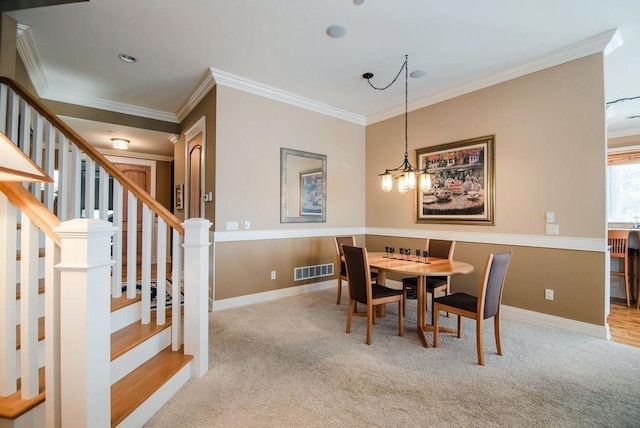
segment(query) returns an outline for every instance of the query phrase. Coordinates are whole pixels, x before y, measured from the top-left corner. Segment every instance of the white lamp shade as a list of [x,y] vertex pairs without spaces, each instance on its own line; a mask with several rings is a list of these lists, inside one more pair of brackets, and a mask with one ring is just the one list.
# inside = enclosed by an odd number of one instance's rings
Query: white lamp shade
[[432,184],[431,175],[423,171],[420,175],[420,188],[423,192],[432,188]]
[[381,182],[382,190],[385,192],[390,192],[392,191],[393,179],[392,175],[388,173],[386,173],[381,175]]
[[416,185],[416,175],[414,171],[408,171],[404,174],[405,178],[405,184],[408,189],[415,189]]

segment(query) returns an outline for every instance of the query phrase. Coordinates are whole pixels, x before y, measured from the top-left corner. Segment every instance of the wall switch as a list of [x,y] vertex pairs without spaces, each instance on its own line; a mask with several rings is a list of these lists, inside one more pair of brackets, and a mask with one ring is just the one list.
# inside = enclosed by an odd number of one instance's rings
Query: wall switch
[[208,193],[204,193],[203,197],[203,201],[205,202],[209,202],[213,201],[213,193],[211,192],[206,192]]
[[553,212],[546,212],[546,223],[554,223],[555,221],[555,213]]
[[271,271],[271,280],[275,280],[276,278],[276,271]]
[[238,222],[236,221],[229,221],[227,222],[226,223],[226,230],[231,231],[238,230]]
[[554,290],[552,289],[545,289],[545,299],[548,300],[553,301],[554,299]]
[[251,227],[251,222],[247,220],[245,220],[245,222],[244,226],[245,230],[249,230]]
[[546,226],[546,234],[549,235],[559,235],[559,225],[555,224],[551,224],[547,223]]

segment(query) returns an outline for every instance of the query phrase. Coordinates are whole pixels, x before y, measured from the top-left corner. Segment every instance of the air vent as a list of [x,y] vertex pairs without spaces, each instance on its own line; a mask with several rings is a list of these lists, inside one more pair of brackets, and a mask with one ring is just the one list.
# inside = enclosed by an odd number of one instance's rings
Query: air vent
[[332,276],[334,273],[334,263],[327,263],[329,264],[324,264],[312,266],[298,267],[294,268],[294,280],[296,281],[308,279],[328,276]]

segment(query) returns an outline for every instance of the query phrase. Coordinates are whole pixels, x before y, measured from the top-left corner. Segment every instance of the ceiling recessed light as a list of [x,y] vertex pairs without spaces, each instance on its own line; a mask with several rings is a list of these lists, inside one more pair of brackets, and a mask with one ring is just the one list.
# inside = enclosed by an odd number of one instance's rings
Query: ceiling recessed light
[[118,55],[118,58],[123,61],[129,63],[136,63],[137,61],[137,59],[136,58],[132,56],[127,54],[122,53]]
[[346,33],[346,29],[343,26],[335,24],[330,26],[326,29],[326,34],[331,37],[334,38],[339,38],[343,37]]
[[426,71],[422,70],[415,70],[409,74],[413,78],[420,78],[425,76],[426,75]]
[[353,0],[353,3],[358,6],[363,4],[364,2],[364,0]]

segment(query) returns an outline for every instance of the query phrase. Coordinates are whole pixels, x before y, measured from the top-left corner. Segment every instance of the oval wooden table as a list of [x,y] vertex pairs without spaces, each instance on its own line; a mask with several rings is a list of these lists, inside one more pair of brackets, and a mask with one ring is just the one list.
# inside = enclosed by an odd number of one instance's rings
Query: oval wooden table
[[424,264],[424,258],[420,257],[420,262],[416,256],[409,256],[409,260],[400,258],[399,254],[394,257],[388,257],[387,253],[381,252],[368,252],[368,259],[370,267],[378,270],[378,284],[384,284],[387,271],[409,276],[415,276],[418,278],[417,289],[417,328],[418,334],[424,347],[429,347],[424,331],[430,331],[434,327],[425,323],[426,301],[426,292],[425,281],[427,276],[451,276],[471,273],[475,269],[472,265],[464,262],[453,260],[428,257]]

